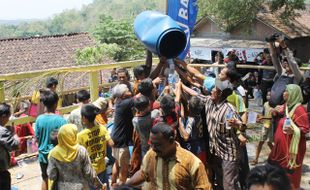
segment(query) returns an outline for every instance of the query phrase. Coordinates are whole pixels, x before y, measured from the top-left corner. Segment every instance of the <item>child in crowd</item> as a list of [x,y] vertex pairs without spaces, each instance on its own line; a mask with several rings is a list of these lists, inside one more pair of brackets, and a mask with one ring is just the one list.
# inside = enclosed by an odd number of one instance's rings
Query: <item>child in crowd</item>
[[[16,151],[14,156],[17,156],[23,153],[26,153],[27,151],[27,138],[24,137],[28,137],[29,141],[30,139],[29,138],[30,136],[34,136],[34,131],[32,127],[32,125],[29,121],[29,123],[22,124],[14,126],[15,130],[15,132],[18,136],[20,138],[20,142],[19,149],[20,150]],[[29,103],[26,101],[21,101],[17,106],[14,114],[12,114],[16,117],[26,117],[29,111]]]
[[107,117],[111,110],[107,108],[109,107],[107,99],[100,97],[95,101],[91,103],[98,109],[98,114],[95,119],[95,120],[98,124],[103,125],[105,126],[108,122],[108,118]]
[[58,129],[63,125],[68,123],[62,116],[55,114],[56,109],[57,107],[57,103],[59,99],[57,94],[51,90],[47,90],[41,94],[43,103],[45,107],[46,113],[42,114],[36,119],[35,128],[35,135],[37,139],[38,143],[39,155],[38,157],[41,169],[43,181],[42,182],[42,190],[47,190],[47,182],[48,178],[47,173],[48,159],[47,157],[49,153],[54,147],[57,143],[57,137]]
[[13,127],[5,127],[5,126],[8,122],[11,115],[11,109],[9,105],[4,103],[3,103],[1,104],[0,105],[0,188],[4,190],[11,190],[11,176],[9,171],[8,171],[10,163],[10,151],[18,149],[19,143],[18,137],[17,136],[14,132]]
[[[138,89],[139,94],[135,95],[134,99],[138,98],[140,96],[145,96],[149,101],[150,106],[148,110],[150,112],[157,107],[158,109],[159,107],[159,102],[157,102],[155,97],[157,93],[156,85],[153,82],[151,78],[146,78],[139,82]],[[131,157],[131,161],[130,166],[129,175],[133,176],[140,168],[142,161],[143,155],[142,157],[141,142],[143,140],[139,139],[141,138],[137,130],[134,130],[132,139],[133,141],[133,149]],[[138,116],[138,118],[139,113],[138,112],[136,116]]]
[[255,165],[258,163],[258,160],[262,147],[266,140],[268,140],[267,143],[268,146],[271,150],[273,146],[273,130],[271,121],[272,115],[272,109],[270,105],[269,106],[269,101],[271,93],[270,90],[269,90],[266,97],[267,98],[267,102],[264,103],[263,112],[263,116],[257,119],[262,122],[263,122],[262,131],[262,137],[260,141],[256,150],[256,154],[255,158],[252,162],[252,163],[250,164]]
[[170,126],[176,131],[176,130],[178,127],[178,120],[180,108],[180,107],[177,101],[177,104],[175,100],[171,95],[167,95],[163,96],[160,102],[160,112],[153,122],[153,126],[154,125],[160,122],[164,122],[168,124]]
[[204,107],[203,103],[202,103],[201,99],[196,96],[192,96],[189,101],[188,103],[189,115],[186,121],[183,114],[180,115],[182,115],[179,119],[179,131],[181,136],[184,140],[185,142],[184,144],[186,149],[190,151],[194,154],[205,164],[206,164],[206,159],[205,142],[203,132],[203,121],[201,117],[201,112]]
[[179,125],[180,108],[181,92],[181,83],[180,81],[176,84],[175,97],[174,99],[171,95],[164,95],[160,101],[160,107],[159,112],[154,110],[154,118],[153,126],[158,123],[160,122],[164,122],[168,124],[169,126],[173,128],[176,135],[176,139],[183,147],[183,142],[180,135],[179,131],[177,130]]
[[132,121],[133,123],[134,129],[138,134],[140,138],[141,142],[141,145],[142,159],[150,147],[148,143],[150,132],[154,118],[154,115],[151,114],[151,108],[150,101],[146,96],[142,95],[134,99],[134,105],[136,112],[135,116]]
[[77,92],[76,96],[77,100],[79,103],[79,107],[73,110],[70,114],[68,119],[68,123],[71,123],[76,125],[78,129],[78,132],[82,131],[84,127],[83,126],[81,122],[81,109],[82,105],[88,104],[90,101],[90,93],[88,91],[84,90],[81,90]]
[[[113,146],[113,141],[110,136],[105,126],[101,125],[98,125],[95,121],[96,116],[98,115],[98,111],[97,107],[92,104],[87,104],[82,106],[81,111],[82,123],[86,128],[78,134],[78,140],[79,144],[85,147],[90,157],[91,162],[93,167],[97,173],[98,177],[102,183],[106,183],[108,190],[109,188],[109,183],[107,174],[106,169],[106,165],[105,161],[107,142],[109,146]],[[97,189],[91,186],[90,189]]]
[[[112,113],[112,109],[109,108],[108,99],[100,97],[97,100],[92,103],[96,108],[97,106],[98,111],[98,115],[96,116],[95,120],[99,125],[103,125],[108,131],[108,118]],[[115,161],[115,159],[112,155],[112,148],[109,146],[107,146],[107,148],[106,153],[109,160],[107,163],[107,165],[113,165]]]
[[[46,87],[47,88],[34,91],[31,98],[31,104],[29,112],[30,117],[31,116],[36,117],[39,115],[44,113],[45,112],[44,108],[45,108],[44,104],[42,104],[42,100],[41,102],[43,92],[47,90],[48,91],[52,91],[56,93],[57,85],[58,85],[58,81],[57,79],[53,77],[49,77],[46,81]],[[57,108],[61,107],[62,101],[58,99]]]

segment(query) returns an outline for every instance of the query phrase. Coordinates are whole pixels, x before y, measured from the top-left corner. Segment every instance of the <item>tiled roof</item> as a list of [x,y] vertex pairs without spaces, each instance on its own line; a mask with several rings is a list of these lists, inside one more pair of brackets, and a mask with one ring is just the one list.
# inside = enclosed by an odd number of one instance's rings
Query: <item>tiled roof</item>
[[[310,36],[310,5],[306,5],[305,10],[297,11],[298,12],[300,16],[290,20],[289,21],[288,23],[285,23],[279,19],[279,13],[277,12],[271,12],[265,5],[265,10],[260,11],[257,15],[257,19],[270,27],[271,27],[283,34],[292,39],[294,38],[301,37],[306,37]],[[206,19],[206,18],[210,19],[214,22],[210,16],[207,16],[202,18],[196,22],[195,28],[198,28],[205,23]]]
[[50,36],[44,36],[24,38],[16,38],[0,39],[0,74],[14,73],[30,71],[37,70],[43,70],[53,68],[76,66],[75,55],[76,50],[79,49],[95,45],[95,43],[87,33],[73,33],[69,34]]
[[[88,33],[72,33],[68,34],[49,36],[43,36],[24,38],[16,38],[0,39],[0,75],[3,74],[42,70],[56,68],[70,67],[77,66],[75,57],[77,49],[82,49],[86,47],[90,47],[95,45],[95,42]],[[80,87],[89,86],[89,78],[87,73],[71,73],[66,76],[64,83],[64,90],[67,90]],[[23,97],[25,95],[30,95],[33,90],[43,88],[45,83],[46,77],[36,81],[36,79],[31,80],[18,81],[27,85],[21,85],[25,87],[18,89]],[[19,86],[14,82],[8,82],[4,85],[7,87],[5,92],[7,98],[12,97],[12,92]],[[106,77],[105,73],[109,73],[109,71],[103,71],[102,75]],[[111,60],[107,59],[105,63],[111,63]]]
[[276,12],[276,13],[268,11],[261,12],[257,14],[257,19],[270,26],[274,28],[288,37],[292,39],[294,38],[301,37],[305,37],[310,36],[310,6],[308,5],[307,5],[305,10],[300,11],[296,12],[299,13],[301,17],[297,17],[288,21],[288,23],[286,23],[282,22],[279,18],[279,13]]

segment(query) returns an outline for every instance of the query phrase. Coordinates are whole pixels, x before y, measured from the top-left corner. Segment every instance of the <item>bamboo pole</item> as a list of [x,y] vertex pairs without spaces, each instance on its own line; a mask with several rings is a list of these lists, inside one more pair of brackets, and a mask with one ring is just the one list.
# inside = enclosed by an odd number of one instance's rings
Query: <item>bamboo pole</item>
[[[63,91],[63,95],[65,95],[75,93],[81,90],[89,90],[90,86],[85,86],[83,87],[75,88],[68,90]],[[116,85],[116,82],[112,82],[114,83],[105,83],[98,85],[101,87],[108,87]],[[23,97],[19,97],[20,102],[22,100],[27,100],[31,99],[31,96],[21,96]],[[14,101],[16,99],[14,98],[13,98],[4,99],[6,100],[4,101],[9,103]]]
[[[254,69],[273,70],[275,70],[274,66],[262,66],[256,65],[240,64],[236,64],[237,68],[241,68]],[[188,65],[191,65],[189,66],[200,67],[216,67],[223,68],[227,66],[224,64],[215,65],[211,64],[203,64],[193,63]],[[310,70],[310,67],[299,67],[299,69],[305,71]]]
[[28,154],[29,153],[22,154],[16,157],[15,160],[18,161],[23,160],[29,158],[38,156],[38,152],[34,152],[36,153],[32,153]]
[[[15,119],[10,119],[10,120],[7,124],[8,126],[13,125],[19,125],[28,123],[33,122],[37,119],[31,116],[22,116],[24,117],[13,118]],[[75,109],[78,108],[78,105],[72,105],[70,106],[62,107],[58,109],[59,113],[62,115],[69,113]]]
[[[31,78],[45,74],[54,72],[60,74],[58,73],[62,73],[71,72],[69,73],[76,72],[89,72],[103,70],[111,69],[119,67],[134,67],[136,66],[145,64],[145,60],[137,60],[133,61],[127,61],[108,64],[87,65],[72,67],[57,68],[49,69],[42,71],[36,71],[24,72],[16,73],[4,74],[0,75],[0,82],[3,81],[15,81],[24,79]],[[157,59],[153,59],[153,61],[159,60]]]
[[5,93],[4,82],[1,82],[0,80],[0,103],[6,102],[5,101]]

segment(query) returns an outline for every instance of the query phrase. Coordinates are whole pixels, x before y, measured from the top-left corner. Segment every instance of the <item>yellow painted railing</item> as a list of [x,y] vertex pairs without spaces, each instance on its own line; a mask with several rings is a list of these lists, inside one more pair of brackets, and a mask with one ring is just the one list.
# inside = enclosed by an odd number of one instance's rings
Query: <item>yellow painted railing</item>
[[[137,60],[135,61],[130,61],[114,63],[109,64],[91,65],[86,65],[67,68],[50,69],[42,71],[37,71],[25,72],[9,74],[4,74],[0,75],[0,102],[9,102],[14,100],[12,99],[5,99],[5,93],[4,82],[9,81],[15,81],[29,79],[36,77],[53,73],[53,72],[59,74],[59,73],[88,72],[90,76],[89,79],[89,87],[84,87],[76,89],[70,89],[72,90],[62,92],[62,94],[66,94],[75,92],[82,89],[90,89],[91,99],[94,100],[98,97],[99,78],[98,76],[100,70],[104,70],[116,68],[121,67],[128,67],[132,68],[138,65],[145,64],[145,60]],[[34,120],[36,119],[30,116],[25,116],[27,117],[22,117],[10,120],[8,125],[18,125],[36,121]],[[263,69],[273,70],[275,68],[271,66],[264,66],[242,65],[237,65],[238,68]],[[59,109],[60,114],[64,114],[69,113],[77,107],[77,105],[73,105],[65,107]],[[199,67],[224,67],[224,65],[200,64],[191,64],[192,66]],[[22,155],[18,159],[22,159],[26,157],[36,156],[38,154],[36,153],[32,154],[28,154]],[[105,84],[101,84],[101,86],[111,86],[110,82]],[[157,63],[159,59],[154,59],[152,63]],[[301,68],[301,70],[310,70],[310,68]],[[23,97],[19,99],[28,99],[31,97]]]
[[[98,75],[100,70],[104,70],[116,68],[121,67],[128,67],[132,68],[138,65],[145,64],[145,60],[138,60],[134,61],[129,61],[113,63],[109,64],[87,65],[73,67],[63,68],[50,69],[42,71],[38,71],[24,72],[18,73],[4,74],[0,75],[0,102],[11,101],[10,99],[5,99],[5,94],[4,81],[16,81],[20,80],[29,79],[40,76],[50,73],[58,73],[88,72],[90,76],[89,79],[89,87],[83,87],[83,89],[90,89],[91,99],[94,100],[98,97],[98,93],[99,79]],[[9,124],[22,124],[35,121],[33,117],[28,116],[10,120]],[[275,68],[271,66],[240,65],[237,65],[237,68],[263,69],[273,70]],[[64,107],[59,110],[61,114],[71,113],[70,112],[77,107],[75,106],[67,106],[69,107]],[[200,64],[191,64],[192,66],[199,67],[224,67],[224,65]],[[301,70],[310,70],[310,68],[302,67]],[[153,63],[157,63],[159,59],[153,59]],[[81,89],[70,90],[70,92],[75,92]],[[108,86],[112,84],[103,84],[103,86]],[[25,98],[30,98],[28,97],[22,97]],[[68,93],[69,92],[63,92]]]
[[[88,72],[90,76],[89,79],[89,87],[85,87],[73,90],[74,91],[70,90],[71,93],[77,91],[81,89],[90,89],[91,100],[95,100],[98,96],[99,92],[98,93],[99,81],[99,71],[104,70],[122,67],[128,67],[132,68],[138,65],[145,64],[145,60],[138,60],[134,61],[130,61],[113,63],[109,64],[87,65],[73,67],[67,68],[62,68],[50,69],[42,71],[38,71],[24,72],[18,73],[4,74],[0,75],[0,102],[5,102],[13,101],[13,99],[5,99],[5,93],[4,82],[9,81],[15,81],[29,79],[36,77],[53,73],[66,73],[71,72],[69,73],[82,72]],[[27,117],[22,117],[10,120],[8,125],[16,125],[23,124],[36,121],[34,120],[36,119],[30,116],[25,116]],[[74,106],[63,107],[59,109],[60,114],[64,114],[69,113],[78,106],[72,105]],[[110,86],[110,83],[100,85],[103,86]],[[156,63],[158,62],[158,59],[154,59],[153,62]],[[31,98],[29,97],[23,97],[21,99]],[[62,92],[67,94],[69,92]]]

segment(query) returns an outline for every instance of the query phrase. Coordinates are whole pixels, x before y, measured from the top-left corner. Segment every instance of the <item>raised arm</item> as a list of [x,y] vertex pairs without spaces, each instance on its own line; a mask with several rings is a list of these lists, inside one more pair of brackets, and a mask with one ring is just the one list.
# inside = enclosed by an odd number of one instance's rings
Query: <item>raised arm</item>
[[200,71],[195,68],[191,66],[190,66],[183,61],[179,59],[175,59],[175,62],[178,64],[182,65],[184,68],[185,69],[193,76],[199,80],[200,84],[203,84],[203,82],[205,78],[205,77]]
[[150,77],[152,80],[153,80],[161,74],[161,71],[165,70],[165,69],[167,66],[167,61],[165,57],[160,57],[160,61],[154,70],[151,72]]
[[280,39],[279,42],[281,47],[282,47],[284,54],[287,58],[288,63],[294,75],[295,82],[296,84],[300,84],[302,82],[303,78],[303,77],[300,70],[298,65],[295,59],[291,50],[289,50],[284,40],[282,39]]
[[199,93],[191,89],[183,84],[182,85],[182,90],[192,96],[196,96],[200,94]]
[[277,56],[277,53],[273,42],[269,42],[269,46],[271,58],[272,58],[272,62],[274,66],[278,76],[282,75],[283,70],[282,66],[281,66]]
[[[181,136],[184,140],[186,142],[189,140],[191,131],[192,130],[192,126],[190,124],[190,128],[188,132],[188,129],[185,129],[184,120],[184,115],[180,117],[179,120],[179,129],[178,127]],[[184,107],[182,106],[181,107],[183,108],[180,108],[184,110]],[[187,125],[186,128],[188,127]]]
[[190,84],[199,88],[201,87],[201,83],[200,85],[199,83],[194,81],[192,77],[187,73],[186,73],[177,66],[176,65],[175,69],[177,73],[178,73],[180,77],[183,82],[189,82]]
[[148,76],[150,75],[152,67],[152,52],[151,52],[148,50],[146,50],[146,54],[147,54],[146,58],[146,62],[145,64],[146,66],[145,75]]
[[176,91],[175,102],[178,103],[180,102],[182,89],[182,84],[180,80],[179,80],[178,84],[177,82]]

